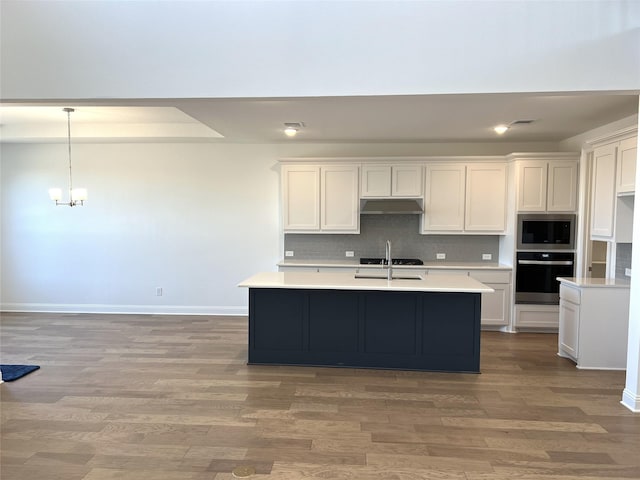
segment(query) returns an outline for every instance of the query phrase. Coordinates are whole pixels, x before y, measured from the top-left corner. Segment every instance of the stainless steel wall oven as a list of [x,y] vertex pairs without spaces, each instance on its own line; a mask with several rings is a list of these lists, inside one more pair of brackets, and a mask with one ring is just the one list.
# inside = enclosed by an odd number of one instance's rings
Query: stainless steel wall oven
[[516,279],[516,293],[515,300],[517,304],[559,304],[559,283],[555,277],[574,277],[574,252],[560,252],[546,251],[544,252],[517,252]]

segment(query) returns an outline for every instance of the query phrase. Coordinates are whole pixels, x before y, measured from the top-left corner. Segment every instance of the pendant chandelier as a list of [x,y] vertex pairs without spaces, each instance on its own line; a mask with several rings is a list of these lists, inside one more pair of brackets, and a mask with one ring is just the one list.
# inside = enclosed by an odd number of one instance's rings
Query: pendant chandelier
[[53,188],[49,189],[49,195],[51,200],[55,201],[55,205],[58,206],[63,205],[72,207],[77,205],[82,206],[87,198],[87,190],[84,188],[73,188],[71,154],[70,115],[75,109],[67,107],[62,110],[67,113],[68,135],[69,183],[69,202],[61,202],[62,196],[62,188]]

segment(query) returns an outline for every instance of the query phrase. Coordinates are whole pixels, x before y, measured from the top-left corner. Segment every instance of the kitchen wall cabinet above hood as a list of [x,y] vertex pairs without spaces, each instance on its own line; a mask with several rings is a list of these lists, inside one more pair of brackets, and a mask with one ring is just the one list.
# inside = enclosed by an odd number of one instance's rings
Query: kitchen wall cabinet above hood
[[412,199],[369,199],[365,200],[361,200],[361,214],[423,214],[423,209],[418,200]]

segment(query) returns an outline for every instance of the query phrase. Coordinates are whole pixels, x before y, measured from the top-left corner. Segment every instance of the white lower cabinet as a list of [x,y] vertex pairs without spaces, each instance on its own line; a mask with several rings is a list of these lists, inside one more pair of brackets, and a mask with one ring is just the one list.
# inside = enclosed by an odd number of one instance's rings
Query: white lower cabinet
[[566,356],[576,361],[578,357],[578,335],[580,319],[580,308],[579,303],[577,304],[565,298],[560,299],[559,314],[560,319],[559,326],[558,347],[560,356]]
[[316,273],[320,272],[325,273],[353,273],[354,275],[358,272],[358,268],[354,266],[354,267],[337,266],[335,267],[331,266],[327,266],[299,265],[288,265],[278,265],[278,272],[311,272]]
[[554,332],[558,331],[559,319],[559,305],[520,304],[515,304],[515,319],[514,326],[516,330],[530,330]]
[[320,269],[318,267],[306,266],[293,266],[289,265],[285,266],[280,265],[279,267],[278,265],[278,271],[281,272],[313,272],[317,273]]
[[510,303],[511,281],[511,272],[507,271],[470,270],[469,274],[471,277],[481,282],[494,289],[493,293],[482,293],[481,318],[481,326],[487,328],[496,327],[500,328],[508,326],[510,321]]
[[560,287],[560,306],[558,346],[558,355],[575,360],[577,368],[590,369],[625,369],[627,360],[627,345],[629,317],[629,286],[596,285],[580,286],[563,283]]

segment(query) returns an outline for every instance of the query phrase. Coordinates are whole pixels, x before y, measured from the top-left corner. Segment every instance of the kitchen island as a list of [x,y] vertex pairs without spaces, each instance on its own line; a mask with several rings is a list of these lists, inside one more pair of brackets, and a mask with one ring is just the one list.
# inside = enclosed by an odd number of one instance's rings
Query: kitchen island
[[295,272],[262,272],[238,284],[249,289],[249,364],[313,365],[465,372],[479,372],[481,294],[493,292],[491,288],[465,275],[409,276],[387,280],[387,276],[365,275],[363,279],[353,273]]

